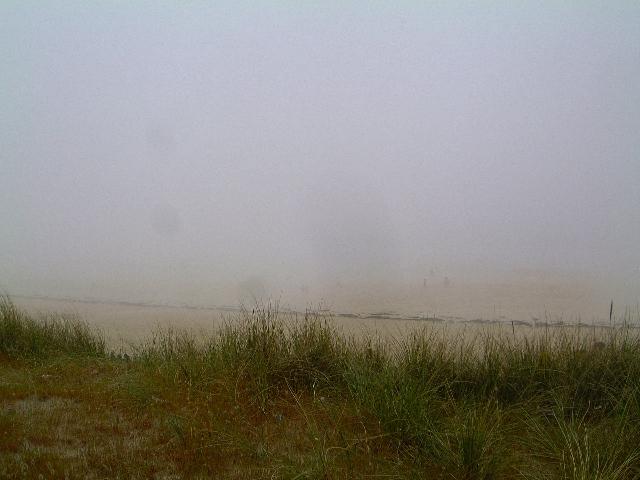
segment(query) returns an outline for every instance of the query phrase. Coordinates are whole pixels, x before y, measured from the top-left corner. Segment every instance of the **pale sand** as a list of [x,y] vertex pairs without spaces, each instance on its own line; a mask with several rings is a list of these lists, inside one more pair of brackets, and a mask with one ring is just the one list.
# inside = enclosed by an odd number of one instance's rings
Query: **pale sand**
[[[471,292],[458,289],[458,302],[454,294],[455,290],[442,287],[440,302],[459,315],[439,315],[435,312],[407,315],[394,314],[392,309],[376,312],[362,310],[357,314],[339,314],[326,312],[326,318],[347,335],[361,335],[381,336],[392,341],[404,339],[408,333],[427,328],[439,335],[450,338],[461,335],[476,335],[484,333],[514,335],[519,337],[535,335],[544,329],[581,324],[580,330],[591,329],[593,325],[608,325],[608,320],[602,315],[588,319],[576,316],[565,316],[546,314],[544,306],[534,310],[532,303],[537,295],[547,294],[547,298],[554,299],[552,291],[543,289],[531,298],[512,296],[514,298],[498,297],[495,309],[489,306],[496,296],[482,300],[482,293],[493,293],[489,291]],[[115,348],[126,348],[147,338],[158,328],[186,329],[199,335],[211,334],[226,321],[233,321],[238,317],[239,311],[216,308],[197,308],[115,303],[15,296],[13,300],[21,307],[33,314],[39,315],[54,312],[78,316],[103,333],[109,345]],[[474,302],[479,303],[484,302],[485,307],[478,310],[473,309]],[[519,313],[520,317],[508,317],[500,312]],[[284,313],[285,318],[295,320],[295,313]],[[562,298],[555,300],[555,307],[562,306]],[[407,303],[411,305],[411,299],[407,297]],[[297,318],[301,319],[304,315],[299,313]],[[535,318],[532,312],[541,316]],[[511,304],[506,308],[507,300]]]

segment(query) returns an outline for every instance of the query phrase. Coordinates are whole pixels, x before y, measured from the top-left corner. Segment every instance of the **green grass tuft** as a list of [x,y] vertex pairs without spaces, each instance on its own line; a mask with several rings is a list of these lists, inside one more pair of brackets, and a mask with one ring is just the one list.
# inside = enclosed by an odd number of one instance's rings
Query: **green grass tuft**
[[34,319],[18,309],[8,297],[2,296],[0,300],[0,353],[10,358],[34,358],[55,355],[78,355],[101,356],[105,354],[106,350],[104,339],[90,329],[87,324],[78,319],[57,315],[50,315],[38,320]]

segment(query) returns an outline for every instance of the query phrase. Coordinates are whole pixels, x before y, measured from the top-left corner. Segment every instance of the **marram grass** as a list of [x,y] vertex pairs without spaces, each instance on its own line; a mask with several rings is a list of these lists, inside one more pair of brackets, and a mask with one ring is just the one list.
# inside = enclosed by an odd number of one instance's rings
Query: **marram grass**
[[281,314],[273,304],[244,311],[206,339],[175,330],[163,330],[125,354],[108,350],[103,340],[79,320],[55,316],[31,318],[5,297],[0,305],[0,478],[323,478],[576,479],[620,480],[640,478],[640,343],[633,328],[611,328],[596,336],[562,328],[523,338],[502,334],[451,337],[439,335],[429,328],[392,342],[377,337],[349,338],[313,311],[297,319]]

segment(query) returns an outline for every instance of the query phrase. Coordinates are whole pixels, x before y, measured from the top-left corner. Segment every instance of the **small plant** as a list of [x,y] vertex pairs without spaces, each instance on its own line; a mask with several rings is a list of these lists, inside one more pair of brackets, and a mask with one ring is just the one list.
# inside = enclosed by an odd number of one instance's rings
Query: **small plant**
[[471,480],[491,480],[497,478],[507,455],[502,438],[502,420],[498,412],[492,411],[489,406],[463,405],[457,407],[459,413],[452,418],[447,435],[447,448],[442,459],[453,466],[459,473],[461,478]]
[[623,480],[640,478],[640,448],[637,442],[637,437],[626,413],[606,421],[591,426],[585,416],[577,417],[572,409],[566,409],[558,402],[553,410],[548,416],[529,418],[529,448],[535,461],[529,465],[528,471],[523,473],[524,477],[533,480],[552,478],[559,478],[563,480]]

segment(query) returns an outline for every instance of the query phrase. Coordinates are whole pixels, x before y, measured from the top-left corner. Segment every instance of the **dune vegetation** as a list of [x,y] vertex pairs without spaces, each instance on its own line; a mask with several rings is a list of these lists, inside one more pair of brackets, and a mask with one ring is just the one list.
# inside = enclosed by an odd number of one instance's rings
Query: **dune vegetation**
[[272,304],[244,311],[207,338],[175,330],[162,330],[127,352],[108,349],[99,332],[93,331],[80,319],[51,315],[34,319],[5,298],[0,301],[0,478],[254,478],[313,479],[388,478],[621,480],[640,478],[640,340],[632,327],[613,327],[596,336],[567,329],[541,329],[528,337],[482,334],[454,339],[441,337],[430,327],[399,340],[348,337],[312,311],[296,319],[284,318]]

